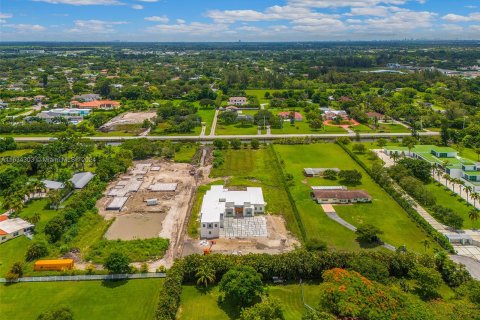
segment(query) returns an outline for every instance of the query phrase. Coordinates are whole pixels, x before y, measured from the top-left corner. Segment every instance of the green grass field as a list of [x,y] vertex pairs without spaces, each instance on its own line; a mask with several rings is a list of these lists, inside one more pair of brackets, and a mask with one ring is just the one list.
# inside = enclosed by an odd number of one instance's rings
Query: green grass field
[[[426,186],[428,191],[436,198],[436,204],[449,208],[463,217],[464,221],[463,225],[463,229],[472,229],[473,227],[478,228],[480,227],[480,222],[472,223],[468,216],[469,212],[473,209],[473,205],[468,205],[465,200],[464,200],[442,185],[432,182]],[[459,187],[457,185],[456,189],[457,191]]]
[[21,149],[17,150],[10,150],[2,152],[0,152],[0,157],[19,157],[23,155],[27,154],[33,151],[33,149]]
[[27,249],[31,242],[26,236],[21,236],[14,239],[8,241],[4,243],[0,244],[0,277],[4,277],[9,270],[13,263],[18,262],[24,262]]
[[94,281],[72,282],[17,283],[17,284],[0,286],[0,308],[3,319],[12,319],[33,320],[37,318],[40,313],[62,306],[68,307],[72,310],[75,320],[106,319],[117,319],[122,320],[153,319],[163,279],[148,279],[146,280],[136,280],[109,282]]
[[[327,126],[323,126],[323,128],[317,130],[311,129],[306,119],[303,121],[298,121],[291,125],[289,121],[285,121],[282,129],[276,129],[272,128],[271,131],[272,134],[315,134],[336,133],[346,133],[347,131],[341,127]],[[274,108],[270,110],[275,111]]]
[[295,184],[290,189],[295,200],[307,232],[307,237],[317,237],[327,242],[330,246],[338,249],[351,250],[359,249],[360,247],[353,232],[331,220],[326,216],[321,207],[310,198],[310,186],[315,185],[342,185],[339,180],[334,181],[321,178],[306,178],[303,174],[303,168],[310,167],[349,169],[358,169],[363,175],[362,184],[352,188],[366,190],[372,196],[373,200],[372,204],[340,205],[335,206],[337,213],[344,219],[356,226],[366,223],[374,224],[384,232],[381,239],[395,246],[406,245],[408,249],[423,252],[424,248],[419,242],[428,236],[416,225],[393,199],[382,189],[338,146],[334,144],[313,144],[311,145],[275,145],[275,149],[285,164],[284,171],[293,175]]
[[197,145],[193,144],[189,144],[185,143],[186,144],[181,144],[181,147],[179,151],[175,152],[175,156],[174,158],[175,162],[190,163],[197,150]]
[[[183,320],[209,319],[222,320],[235,319],[235,312],[225,307],[220,307],[217,302],[219,294],[217,286],[206,292],[197,289],[197,287],[190,285],[185,285],[183,289],[181,297],[181,305],[179,310],[178,319]],[[286,320],[296,320],[301,318],[305,310],[302,300],[301,285],[282,285],[280,286],[271,286],[267,287],[267,291],[270,296],[279,299],[281,303],[284,316]],[[316,307],[318,298],[321,293],[318,285],[313,285],[305,284],[304,288],[305,302],[311,306]]]
[[246,149],[240,150],[229,150],[223,151],[224,163],[218,168],[214,168],[211,173],[211,177],[215,178],[224,177],[229,177],[227,186],[241,186],[262,187],[265,199],[267,203],[266,212],[273,214],[280,214],[285,217],[287,228],[295,234],[299,234],[298,226],[294,217],[292,209],[285,190],[280,179],[280,175],[272,164],[274,160],[271,149],[262,149],[256,150]]
[[256,135],[258,131],[258,127],[255,125],[246,125],[244,126],[240,123],[233,124],[229,125],[222,124],[221,122],[218,122],[216,128],[215,134],[220,135]]

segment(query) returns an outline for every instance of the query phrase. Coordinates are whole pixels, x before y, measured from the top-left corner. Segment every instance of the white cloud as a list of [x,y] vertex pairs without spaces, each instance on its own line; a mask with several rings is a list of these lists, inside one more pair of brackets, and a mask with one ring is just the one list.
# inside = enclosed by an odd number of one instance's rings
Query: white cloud
[[451,22],[463,22],[480,21],[480,12],[474,12],[476,13],[472,13],[467,16],[465,16],[454,14],[448,14],[442,17],[442,19]]
[[144,20],[149,21],[164,23],[164,24],[169,22],[169,18],[167,16],[163,15],[164,16],[155,16],[145,17]]
[[177,24],[182,24],[186,23],[186,21],[182,19],[178,19],[176,20]]
[[95,34],[94,33],[100,34],[105,33],[115,33],[114,25],[120,25],[127,24],[127,22],[121,21],[107,21],[97,20],[91,19],[93,20],[74,20],[74,28],[66,30],[67,32],[74,33]]
[[131,6],[133,10],[134,9],[136,10],[140,10],[144,9],[144,6],[139,4],[135,4]]
[[45,31],[46,29],[45,27],[37,24],[5,24],[4,27],[15,29],[20,32],[34,32]]
[[195,22],[189,24],[185,23],[173,24],[161,24],[149,27],[145,30],[150,33],[169,34],[179,34],[202,35],[219,35],[224,32],[229,31],[228,25],[224,24],[214,24]]
[[390,6],[391,7],[379,6],[376,6],[372,7],[357,7],[351,8],[351,10],[349,14],[346,15],[353,16],[380,16],[378,17],[387,16],[390,12],[394,11],[398,11],[399,9],[398,7]]
[[453,24],[443,24],[442,27],[443,30],[447,32],[455,32],[453,33],[461,32],[465,29],[461,26]]
[[32,1],[40,2],[44,2],[54,4],[66,4],[78,6],[87,5],[119,5],[122,3],[116,0],[34,0]]
[[137,1],[150,3],[154,3],[160,1],[158,0],[137,0]]
[[8,19],[13,17],[13,16],[12,14],[0,13],[0,19]]
[[[289,4],[297,6],[309,7],[310,8],[330,8],[353,7],[363,7],[374,6],[381,3],[395,5],[400,5],[404,4],[409,0],[289,0]],[[421,0],[417,2],[424,2]]]

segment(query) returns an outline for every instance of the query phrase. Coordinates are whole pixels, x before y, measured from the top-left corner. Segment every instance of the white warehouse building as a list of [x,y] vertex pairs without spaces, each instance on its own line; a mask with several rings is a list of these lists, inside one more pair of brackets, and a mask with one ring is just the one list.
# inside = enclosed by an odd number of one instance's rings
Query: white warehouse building
[[201,238],[218,238],[220,233],[220,229],[224,227],[224,218],[235,218],[252,217],[260,213],[264,213],[266,204],[263,197],[262,189],[258,187],[247,187],[245,191],[230,191],[221,185],[214,185],[206,193],[203,199],[201,210]]

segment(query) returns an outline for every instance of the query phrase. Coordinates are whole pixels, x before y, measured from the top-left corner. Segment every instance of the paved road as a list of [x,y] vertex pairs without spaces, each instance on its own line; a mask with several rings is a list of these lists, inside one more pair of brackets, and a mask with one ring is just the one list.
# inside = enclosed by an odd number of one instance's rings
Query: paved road
[[480,280],[480,262],[468,257],[456,255],[451,255],[450,258],[455,262],[465,265],[466,268],[470,273],[473,278],[477,280]]
[[210,136],[215,136],[215,132],[218,118],[219,111],[218,108],[215,112],[214,118],[212,124],[211,130],[210,132]]
[[[209,136],[146,136],[145,138],[152,140],[192,141],[210,141],[216,139],[232,139],[237,138],[243,140],[250,140],[256,136],[254,135],[211,135],[215,132],[216,122],[215,119]],[[322,139],[333,140],[340,137],[348,137],[352,139],[356,139],[356,134],[345,133],[347,134],[268,134],[262,135],[262,138],[272,140],[290,138],[306,138],[308,137]],[[397,137],[406,137],[412,135],[409,133],[365,133],[360,135],[360,139],[373,139]],[[137,139],[139,136],[95,136],[93,137],[88,136],[84,137],[95,141],[120,142],[122,141],[133,139]],[[15,140],[19,142],[47,142],[56,139],[52,137],[14,137]],[[421,132],[420,136],[438,136],[439,132]]]

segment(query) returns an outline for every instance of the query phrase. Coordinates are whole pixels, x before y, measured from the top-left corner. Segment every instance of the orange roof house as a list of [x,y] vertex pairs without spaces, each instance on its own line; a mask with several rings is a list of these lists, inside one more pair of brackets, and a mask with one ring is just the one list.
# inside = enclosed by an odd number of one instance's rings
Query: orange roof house
[[37,271],[56,271],[69,270],[73,269],[74,263],[73,259],[57,259],[53,260],[39,260],[34,263],[34,270]]
[[74,100],[75,101],[71,101],[71,106],[79,108],[94,109],[112,109],[120,107],[120,103],[116,101],[110,100],[98,100],[86,102],[81,102]]

